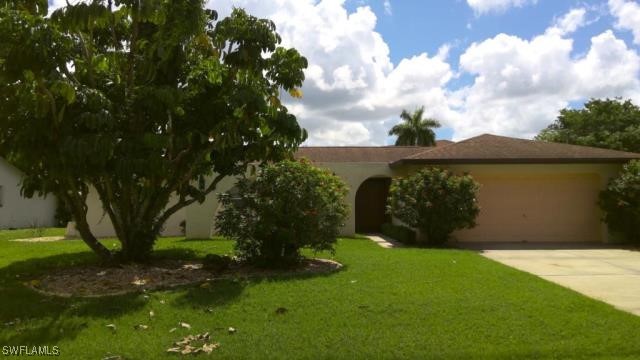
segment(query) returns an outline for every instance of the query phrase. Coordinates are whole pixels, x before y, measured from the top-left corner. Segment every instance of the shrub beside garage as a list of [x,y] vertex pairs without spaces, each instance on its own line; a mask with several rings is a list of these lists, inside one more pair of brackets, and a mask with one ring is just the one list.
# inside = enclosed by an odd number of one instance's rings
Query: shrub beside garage
[[409,226],[420,230],[421,235],[417,242],[429,246],[441,246],[448,240],[451,233],[457,229],[471,228],[475,226],[475,220],[480,210],[477,200],[479,185],[469,174],[457,175],[447,170],[436,168],[425,168],[408,177],[397,178],[393,180],[390,189],[388,203],[388,212],[393,216]]
[[386,223],[381,226],[381,230],[382,234],[391,238],[401,243],[408,245],[412,245],[416,244],[416,232],[413,230],[405,226],[390,223]]
[[599,204],[604,213],[604,220],[611,231],[622,235],[626,241],[640,245],[640,161],[636,160],[625,165],[619,175],[608,183],[607,188],[600,193],[599,200]]

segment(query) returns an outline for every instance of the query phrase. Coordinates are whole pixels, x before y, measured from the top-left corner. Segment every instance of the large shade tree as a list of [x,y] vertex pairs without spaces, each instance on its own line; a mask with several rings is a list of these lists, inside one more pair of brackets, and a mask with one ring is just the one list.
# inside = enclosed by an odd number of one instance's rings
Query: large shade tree
[[423,106],[410,113],[406,110],[403,110],[400,116],[403,122],[393,126],[389,133],[390,136],[397,136],[395,144],[397,146],[435,146],[435,134],[433,129],[441,126],[437,120],[429,118],[424,118],[425,107]]
[[541,131],[536,138],[540,140],[606,148],[625,151],[640,152],[640,108],[629,100],[611,99],[592,99],[586,103],[582,109],[563,109],[555,122]]
[[[306,137],[306,133],[281,102],[280,93],[299,97],[307,61],[294,49],[282,47],[273,22],[251,16],[238,8],[228,17],[218,21],[216,12],[205,8],[203,0],[93,0],[69,5],[48,15],[47,0],[0,0],[0,154],[25,172],[21,190],[26,196],[53,194],[63,201],[72,214],[81,237],[104,260],[139,261],[147,259],[166,220],[182,208],[205,198],[223,177],[244,172],[249,163],[285,159]],[[96,191],[121,243],[121,250],[114,254],[97,241],[87,222],[87,194]]]

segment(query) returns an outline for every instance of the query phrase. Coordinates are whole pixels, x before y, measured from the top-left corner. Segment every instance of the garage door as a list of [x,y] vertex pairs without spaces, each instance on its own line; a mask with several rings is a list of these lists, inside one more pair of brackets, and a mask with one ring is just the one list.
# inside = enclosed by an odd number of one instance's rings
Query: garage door
[[489,176],[475,175],[476,180],[482,185],[478,197],[481,210],[475,229],[459,231],[453,235],[460,241],[535,242],[593,242],[601,240],[600,212],[597,205],[597,201],[600,184],[598,174],[538,174],[534,175],[520,175]]

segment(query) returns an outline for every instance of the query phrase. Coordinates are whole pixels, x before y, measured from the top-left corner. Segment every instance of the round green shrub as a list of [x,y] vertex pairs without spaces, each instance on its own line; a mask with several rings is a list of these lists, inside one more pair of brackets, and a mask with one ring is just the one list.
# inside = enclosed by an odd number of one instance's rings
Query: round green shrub
[[636,160],[625,165],[618,176],[610,181],[606,189],[601,192],[599,198],[599,205],[604,213],[604,220],[608,225],[609,229],[615,232],[621,233],[627,241],[635,243],[640,243],[640,161]]
[[326,170],[315,167],[306,161],[285,161],[263,166],[255,179],[244,178],[239,181],[234,192],[220,195],[220,199],[223,209],[218,215],[216,224],[220,233],[236,241],[236,253],[243,260],[266,266],[278,266],[296,263],[301,257],[300,250],[305,247],[316,251],[333,250],[339,231],[348,214],[348,207],[344,200],[347,194],[347,187],[341,179]]
[[419,229],[421,234],[420,241],[430,246],[441,246],[448,240],[450,234],[456,229],[471,228],[475,226],[475,220],[480,210],[476,198],[479,187],[478,183],[469,175],[455,175],[449,171],[437,168],[426,168],[409,177],[393,179],[390,189],[387,209],[390,214],[409,226]]

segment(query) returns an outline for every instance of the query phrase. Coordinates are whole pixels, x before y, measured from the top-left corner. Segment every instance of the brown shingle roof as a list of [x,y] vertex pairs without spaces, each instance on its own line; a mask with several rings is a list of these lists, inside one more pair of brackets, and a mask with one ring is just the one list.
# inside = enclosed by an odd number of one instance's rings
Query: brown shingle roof
[[[339,162],[390,163],[398,160],[424,151],[427,149],[434,149],[435,147],[401,146],[359,146],[355,147],[351,146],[343,147],[320,146],[318,147],[300,147],[296,153],[294,158],[305,158],[315,162]],[[436,147],[448,145],[454,142],[447,140],[436,140]]]
[[514,138],[485,134],[446,146],[433,148],[407,156],[395,161],[393,165],[404,163],[436,164],[451,163],[606,163],[625,162],[632,159],[640,159],[640,154],[599,148]]

